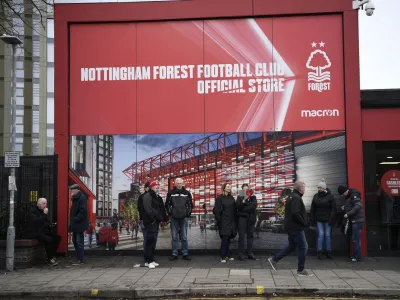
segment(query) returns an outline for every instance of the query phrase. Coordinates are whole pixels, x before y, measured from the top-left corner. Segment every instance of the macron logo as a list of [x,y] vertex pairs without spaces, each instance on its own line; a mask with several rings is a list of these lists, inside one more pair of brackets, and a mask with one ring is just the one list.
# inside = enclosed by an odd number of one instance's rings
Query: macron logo
[[310,118],[319,117],[338,117],[339,115],[339,110],[335,109],[326,109],[324,110],[302,110],[301,113],[301,117],[312,117]]

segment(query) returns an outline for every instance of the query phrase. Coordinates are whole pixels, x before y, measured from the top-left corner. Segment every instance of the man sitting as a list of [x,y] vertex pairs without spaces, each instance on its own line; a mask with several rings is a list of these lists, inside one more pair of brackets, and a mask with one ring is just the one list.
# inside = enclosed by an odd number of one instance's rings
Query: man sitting
[[53,233],[51,229],[51,224],[48,215],[47,200],[44,198],[40,198],[37,203],[36,207],[32,208],[28,216],[28,224],[26,237],[33,239],[37,239],[40,243],[44,244],[47,256],[46,260],[49,265],[56,266],[58,263],[55,258],[55,256],[61,240],[60,236]]

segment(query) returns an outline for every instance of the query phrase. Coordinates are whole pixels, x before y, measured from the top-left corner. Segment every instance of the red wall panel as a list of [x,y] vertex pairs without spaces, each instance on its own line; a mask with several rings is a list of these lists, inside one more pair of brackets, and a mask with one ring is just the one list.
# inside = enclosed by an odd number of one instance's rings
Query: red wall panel
[[391,108],[386,109],[362,109],[362,141],[393,141],[400,140],[400,127],[399,123],[400,117],[400,108]]

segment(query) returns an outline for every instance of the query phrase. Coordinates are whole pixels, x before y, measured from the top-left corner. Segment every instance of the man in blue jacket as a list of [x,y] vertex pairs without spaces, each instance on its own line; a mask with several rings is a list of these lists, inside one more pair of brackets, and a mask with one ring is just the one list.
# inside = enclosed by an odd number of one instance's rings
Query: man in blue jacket
[[80,265],[84,263],[84,233],[89,225],[87,205],[87,199],[85,195],[80,191],[80,185],[74,184],[69,187],[72,198],[72,205],[70,211],[70,218],[69,231],[72,232],[72,238],[77,257],[77,260],[72,262],[72,265]]

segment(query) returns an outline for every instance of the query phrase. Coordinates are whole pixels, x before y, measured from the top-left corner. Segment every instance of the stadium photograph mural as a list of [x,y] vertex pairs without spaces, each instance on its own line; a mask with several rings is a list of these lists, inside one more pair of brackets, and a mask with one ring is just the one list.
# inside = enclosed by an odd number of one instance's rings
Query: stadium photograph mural
[[[69,104],[70,168],[93,193],[93,221],[104,223],[119,222],[121,239],[117,249],[139,250],[143,248],[142,237],[138,223],[137,200],[147,181],[158,180],[160,187],[160,195],[165,202],[166,194],[174,187],[176,179],[181,178],[193,198],[193,209],[189,222],[189,249],[218,249],[220,241],[213,212],[215,199],[221,192],[222,183],[230,182],[235,199],[244,183],[249,184],[257,199],[257,213],[255,249],[279,249],[286,244],[282,223],[285,189],[291,188],[295,180],[306,181],[307,191],[303,198],[308,212],[319,181],[323,178],[334,193],[336,185],[347,183],[344,105],[343,52],[342,19],[337,15],[320,16],[155,22],[151,23],[118,23],[70,24],[70,87]],[[171,233],[168,222],[162,224],[157,249],[171,249]],[[104,43],[104,34],[124,43]]]
[[[215,199],[221,192],[221,185],[227,181],[231,184],[233,197],[237,197],[243,183],[249,184],[257,199],[257,221],[255,225],[256,238],[254,244],[255,249],[278,249],[286,243],[283,227],[284,212],[280,208],[282,204],[282,191],[291,187],[296,179],[306,181],[307,191],[303,198],[308,212],[319,181],[323,178],[335,194],[335,187],[346,182],[345,136],[343,131],[315,131],[309,132],[243,133],[179,134],[125,135],[111,136],[114,145],[108,150],[100,148],[95,164],[97,168],[97,220],[102,223],[118,222],[121,227],[121,241],[116,249],[123,250],[142,250],[142,236],[138,225],[137,200],[139,195],[144,192],[144,184],[149,181],[156,180],[160,183],[160,195],[165,203],[167,193],[172,189],[177,178],[183,178],[185,189],[191,193],[193,201],[193,211],[189,221],[188,241],[191,249],[218,249],[220,241],[213,212]],[[171,235],[168,222],[160,232],[158,248],[167,249],[171,248]],[[118,218],[109,210],[103,208],[110,202],[105,199],[112,196],[114,207],[118,212]],[[103,145],[104,141],[98,136],[91,136],[89,139]],[[72,137],[73,141],[83,139],[80,137]],[[339,230],[334,229],[334,234],[340,234]],[[233,247],[238,244],[234,242]]]

